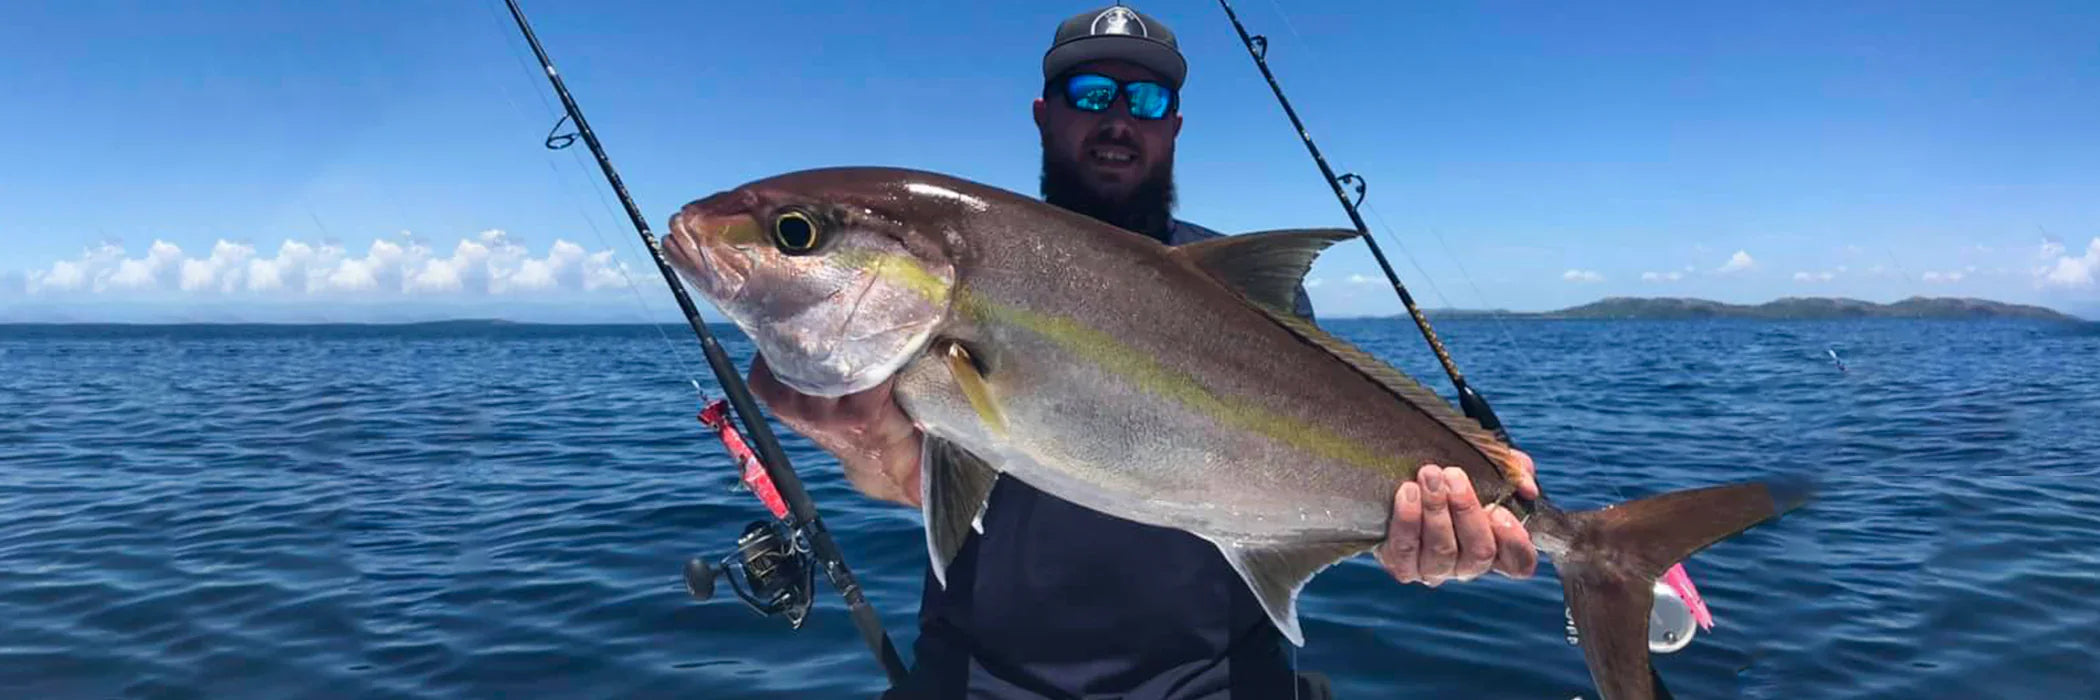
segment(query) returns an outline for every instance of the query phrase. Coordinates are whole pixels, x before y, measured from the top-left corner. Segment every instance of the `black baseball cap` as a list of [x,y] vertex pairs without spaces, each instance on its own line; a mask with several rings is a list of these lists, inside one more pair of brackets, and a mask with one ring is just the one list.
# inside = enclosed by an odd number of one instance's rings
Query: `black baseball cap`
[[1044,80],[1049,80],[1076,65],[1095,60],[1119,59],[1143,66],[1161,75],[1175,89],[1180,89],[1186,77],[1187,64],[1179,50],[1173,33],[1164,23],[1119,3],[1075,15],[1059,25],[1052,44],[1043,59]]

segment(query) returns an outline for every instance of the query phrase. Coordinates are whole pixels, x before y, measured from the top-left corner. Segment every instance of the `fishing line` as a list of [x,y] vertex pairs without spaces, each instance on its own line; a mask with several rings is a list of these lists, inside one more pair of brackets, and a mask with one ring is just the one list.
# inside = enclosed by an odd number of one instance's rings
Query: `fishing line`
[[[615,259],[612,267],[621,277],[634,300],[642,307],[641,322],[653,330],[668,349],[687,383],[694,385],[697,393],[699,374],[688,361],[686,350],[671,340],[657,319],[657,312],[647,301],[623,260]],[[576,197],[573,182],[550,152],[541,154],[554,178],[555,188],[563,194],[601,246],[631,253],[635,242],[625,239],[623,244],[612,243],[604,235],[596,220]],[[533,73],[509,32],[503,31],[504,20],[490,3],[482,3],[483,7],[495,23],[495,34],[527,76]],[[545,116],[535,121],[513,97],[508,86],[484,64],[483,71],[498,88],[522,123],[533,124],[544,123]],[[550,117],[557,112],[544,94],[534,90],[533,94],[538,98]],[[568,121],[567,115],[562,113],[556,129]],[[546,142],[550,149],[558,139],[550,135]],[[572,131],[565,143],[573,142],[575,136]],[[604,193],[599,191],[600,201],[604,203]]]
[[[1532,357],[1509,329],[1500,314],[1487,309],[1491,306],[1477,284],[1441,235],[1436,233],[1439,243],[1461,273],[1461,277],[1474,292],[1478,301],[1489,318],[1503,337],[1505,344],[1518,358],[1517,371],[1535,386],[1543,388],[1554,405],[1563,406],[1577,405],[1568,401],[1563,394],[1553,389],[1553,382],[1545,381]],[[1588,459],[1588,467],[1593,473],[1602,471],[1601,454],[1580,430],[1568,429],[1565,433],[1574,438]],[[1367,203],[1366,207],[1384,229],[1388,238],[1399,238],[1373,203]],[[1456,309],[1455,305],[1441,292],[1439,285],[1424,270],[1422,274],[1447,308]],[[1608,477],[1602,480],[1613,490],[1618,501],[1622,502],[1628,499],[1618,479]]]
[[[1441,290],[1435,279],[1424,270],[1416,257],[1411,255],[1401,243],[1391,227],[1377,211],[1375,204],[1370,203],[1364,195],[1367,189],[1363,180],[1352,173],[1348,177],[1356,177],[1358,200],[1378,220],[1381,227],[1385,229],[1385,238],[1393,241],[1395,245],[1417,270],[1432,290],[1448,309],[1454,307],[1449,298]],[[1541,375],[1533,364],[1530,356],[1516,340],[1514,335],[1507,329],[1506,322],[1494,314],[1490,314],[1490,318],[1503,335],[1508,346],[1517,354],[1525,379],[1541,387],[1545,387],[1549,398],[1555,403],[1561,405],[1570,405],[1559,392],[1553,390],[1550,383],[1540,381]],[[1331,66],[1321,54],[1311,48],[1311,42],[1306,41],[1296,29],[1294,23],[1276,0],[1269,1],[1290,32],[1301,45],[1301,50],[1312,57],[1316,68],[1314,74],[1319,75],[1331,72]],[[1583,449],[1589,461],[1589,467],[1592,472],[1600,472],[1602,464],[1599,451],[1585,438],[1574,430],[1574,436],[1578,445]],[[1462,380],[1458,379],[1455,367],[1446,360],[1446,370],[1453,375],[1459,394],[1460,403],[1463,407],[1468,391]],[[1480,293],[1478,287],[1461,263],[1458,267],[1462,276],[1475,291],[1482,303],[1486,304],[1485,295]],[[1605,478],[1604,481],[1622,502],[1626,499],[1624,491],[1617,479]],[[1505,431],[1497,424],[1491,427],[1504,437],[1505,442],[1510,442]],[[1258,59],[1266,61],[1266,44],[1264,40]],[[1441,350],[1437,341],[1432,340],[1432,350]],[[1444,243],[1446,251],[1450,255],[1448,243]],[[1369,226],[1366,226],[1366,236],[1370,236]],[[1444,359],[1439,352],[1440,360]]]

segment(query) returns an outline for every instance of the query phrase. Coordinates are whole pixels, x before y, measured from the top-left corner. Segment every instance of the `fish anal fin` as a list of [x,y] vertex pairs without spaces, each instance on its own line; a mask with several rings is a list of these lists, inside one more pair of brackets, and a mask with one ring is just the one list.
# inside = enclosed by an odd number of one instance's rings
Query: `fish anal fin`
[[1286,545],[1246,545],[1220,540],[1212,541],[1253,592],[1276,628],[1295,645],[1304,646],[1304,639],[1296,609],[1297,596],[1305,583],[1322,570],[1342,560],[1376,547],[1377,541],[1324,542]]
[[1244,233],[1183,244],[1175,247],[1178,254],[1255,304],[1282,310],[1294,309],[1297,289],[1318,255],[1335,242],[1356,237],[1358,233],[1351,229],[1290,229]]
[[980,519],[991,491],[999,476],[998,472],[978,457],[952,442],[933,435],[923,437],[921,468],[921,504],[929,556],[938,582],[945,588],[945,571],[972,530],[982,533]]

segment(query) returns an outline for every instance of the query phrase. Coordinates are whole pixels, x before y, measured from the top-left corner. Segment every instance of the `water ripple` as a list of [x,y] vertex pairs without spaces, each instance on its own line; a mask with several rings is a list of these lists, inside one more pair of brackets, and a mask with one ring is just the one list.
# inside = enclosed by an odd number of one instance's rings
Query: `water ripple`
[[[653,328],[128,327],[0,328],[0,686],[8,697],[868,697],[882,682],[834,594],[820,598],[809,624],[794,632],[727,599],[699,605],[686,598],[677,571],[685,556],[722,553],[744,522],[763,517],[695,417],[694,393]],[[2100,478],[2100,335],[2014,322],[1451,322],[1438,323],[1448,345],[1566,505],[1589,507],[1668,489],[1782,474],[1813,474],[1819,497],[1807,510],[1704,551],[1688,564],[1722,626],[1657,664],[1681,697],[2045,697],[2086,695],[2100,683],[2092,650],[2100,647]],[[1562,599],[1550,563],[1536,577],[1429,588],[1397,586],[1366,557],[1331,569],[1307,587],[1301,604],[1309,641],[1298,663],[1331,674],[1345,697],[1492,695],[1557,699],[1589,692],[1579,653],[1561,639]],[[925,557],[916,512],[859,498],[822,451],[774,424],[899,646],[909,649]],[[1327,321],[1339,333],[1451,395],[1438,367],[1404,321]],[[725,327],[725,348],[748,358],[749,343]]]

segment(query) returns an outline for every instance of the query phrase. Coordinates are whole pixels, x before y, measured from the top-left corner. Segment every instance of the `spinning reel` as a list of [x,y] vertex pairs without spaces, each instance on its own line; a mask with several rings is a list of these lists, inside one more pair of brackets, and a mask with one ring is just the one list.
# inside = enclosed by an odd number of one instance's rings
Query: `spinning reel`
[[711,563],[699,557],[689,560],[684,567],[684,577],[690,593],[696,600],[707,601],[715,594],[716,577],[726,577],[737,595],[752,609],[763,616],[784,615],[792,628],[799,628],[811,608],[815,569],[807,542],[778,521],[752,521],[737,540],[737,549]]

